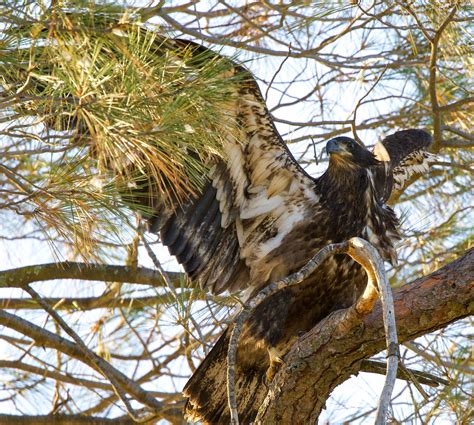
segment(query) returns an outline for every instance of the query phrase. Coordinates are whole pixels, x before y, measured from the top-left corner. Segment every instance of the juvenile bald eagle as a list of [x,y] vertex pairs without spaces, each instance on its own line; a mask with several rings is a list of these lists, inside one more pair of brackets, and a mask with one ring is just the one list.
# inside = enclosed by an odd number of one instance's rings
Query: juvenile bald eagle
[[[225,158],[215,163],[203,192],[183,205],[163,204],[149,220],[151,231],[159,233],[162,241],[183,266],[187,274],[203,288],[217,294],[227,290],[233,292],[247,289],[247,294],[254,294],[270,283],[297,271],[322,247],[358,236],[371,242],[385,260],[395,263],[396,259],[394,243],[399,237],[397,230],[398,221],[392,209],[385,204],[393,190],[400,189],[412,173],[426,171],[430,156],[425,151],[431,141],[431,135],[421,130],[399,131],[385,139],[371,152],[348,137],[337,137],[327,143],[326,150],[330,157],[327,171],[317,179],[308,175],[292,156],[276,129],[255,81],[244,68],[235,65],[234,73],[245,73],[232,104],[237,125],[232,137],[225,141]],[[299,334],[307,331],[332,311],[350,306],[362,292],[367,282],[364,270],[347,255],[334,255],[326,260],[316,271],[299,285],[282,290],[261,303],[247,324],[239,342],[236,386],[239,415],[243,423],[250,423],[256,415],[255,401],[266,388],[262,383],[268,369],[282,358]],[[226,356],[230,331],[226,331],[183,389],[187,398],[186,413],[189,418],[210,423],[229,423],[226,393]],[[177,40],[201,52],[205,48]]]
[[[225,61],[225,73],[235,76],[235,93],[222,103],[227,104],[222,114],[223,128],[230,127],[223,143],[224,158],[216,159],[202,192],[184,202],[164,201],[149,179],[140,154],[121,157],[127,164],[118,170],[129,170],[120,177],[138,176],[122,195],[132,197],[131,206],[145,204],[150,231],[159,233],[162,241],[183,266],[187,274],[204,289],[217,294],[227,290],[231,292],[246,290],[248,297],[270,283],[296,272],[322,247],[356,237],[365,238],[377,248],[383,258],[394,263],[396,256],[393,244],[398,238],[397,219],[393,211],[385,204],[393,190],[400,189],[413,173],[426,171],[429,156],[425,151],[431,140],[430,134],[420,130],[400,131],[386,138],[371,152],[348,137],[338,137],[327,142],[327,151],[330,156],[328,169],[320,178],[313,178],[295,161],[276,129],[255,80],[242,66]],[[250,423],[256,415],[256,404],[267,387],[262,384],[266,375],[286,353],[299,333],[307,331],[332,311],[350,306],[362,292],[366,283],[366,272],[347,255],[332,255],[302,283],[278,292],[261,303],[248,322],[240,339],[237,359],[238,365],[236,385],[239,415],[243,423]],[[211,423],[229,423],[226,393],[226,360],[229,332],[226,331],[186,385],[183,392],[187,398],[186,412],[189,417]],[[149,47],[152,54],[168,56],[178,64],[171,73],[191,69],[185,79],[193,80],[206,61],[219,56],[195,43],[156,36],[133,39],[156,40]],[[64,104],[73,106],[76,112],[43,118],[44,124],[58,131],[71,131],[79,144],[89,140],[92,157],[99,152],[97,140],[82,117],[75,93],[64,93]],[[50,96],[49,79],[33,79],[36,93]],[[126,24],[120,24],[110,32],[120,37],[126,36]],[[114,162],[104,158],[99,162],[115,171]],[[106,55],[113,54],[109,45],[100,41]],[[46,27],[42,30],[48,38],[51,34]],[[51,64],[46,63],[45,74]],[[174,88],[179,92],[179,81]]]

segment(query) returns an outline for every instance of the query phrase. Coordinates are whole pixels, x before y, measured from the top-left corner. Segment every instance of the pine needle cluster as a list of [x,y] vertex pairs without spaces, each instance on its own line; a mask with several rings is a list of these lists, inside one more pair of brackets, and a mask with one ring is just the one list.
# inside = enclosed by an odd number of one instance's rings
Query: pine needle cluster
[[[3,57],[0,61],[1,95],[4,135],[2,144],[7,160],[2,164],[8,185],[12,186],[16,211],[39,221],[42,227],[70,240],[80,241],[87,258],[93,245],[94,231],[100,223],[110,226],[114,220],[109,216],[120,216],[126,207],[148,213],[159,203],[174,199],[182,200],[199,190],[206,178],[208,159],[221,155],[223,139],[230,136],[232,113],[227,110],[234,88],[231,61],[214,54],[182,46],[149,27],[142,25],[138,18],[112,6],[89,6],[80,7],[32,7],[29,14],[12,10],[3,20],[3,30],[0,42]],[[151,185],[161,199],[148,199],[141,193],[148,193]]]

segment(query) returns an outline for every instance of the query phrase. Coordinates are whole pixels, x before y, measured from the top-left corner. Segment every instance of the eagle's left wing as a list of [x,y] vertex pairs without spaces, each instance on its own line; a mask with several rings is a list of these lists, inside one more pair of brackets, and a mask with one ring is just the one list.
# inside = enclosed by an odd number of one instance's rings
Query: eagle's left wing
[[393,210],[386,204],[393,191],[401,190],[411,176],[428,171],[433,155],[427,152],[432,140],[431,135],[425,131],[416,129],[410,129],[397,132],[388,136],[380,142],[375,145],[373,152],[380,163],[371,169],[374,182],[377,204],[376,209],[379,217],[368,217],[367,224],[363,232],[362,236],[377,248],[382,257],[393,265],[397,263],[397,255],[393,242],[400,238],[397,228],[398,220]]
[[427,151],[432,142],[432,136],[425,131],[416,129],[410,129],[399,131],[386,137],[383,141],[376,144],[373,151],[377,159],[383,163],[373,170],[376,188],[380,201],[384,203],[389,199],[393,191],[401,190],[409,179],[414,175],[428,171],[430,162],[433,161],[434,155]]

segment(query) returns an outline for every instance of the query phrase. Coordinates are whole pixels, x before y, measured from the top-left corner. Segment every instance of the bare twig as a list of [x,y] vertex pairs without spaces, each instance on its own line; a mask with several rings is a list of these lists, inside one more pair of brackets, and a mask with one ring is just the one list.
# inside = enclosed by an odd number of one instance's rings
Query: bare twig
[[[462,130],[451,126],[443,125],[442,128],[443,131],[448,131],[452,133],[456,134],[461,137],[468,140],[469,141],[474,141],[474,135],[471,133],[466,132]],[[448,143],[444,141],[443,145],[448,146],[453,146]],[[465,145],[461,144],[460,146],[463,147],[467,147],[472,145]],[[459,147],[459,144],[458,146],[454,145],[453,147]]]
[[387,70],[387,68],[384,68],[380,74],[376,79],[369,89],[357,102],[357,103],[354,108],[352,114],[353,117],[351,121],[351,125],[352,131],[354,138],[358,143],[363,144],[357,133],[356,125],[357,113],[359,108],[363,102],[370,94],[376,87],[383,77],[385,73]]
[[[412,379],[410,375],[411,374],[416,377],[419,383],[430,386],[435,388],[441,385],[449,386],[449,382],[444,379],[429,373],[408,368],[405,367],[397,372],[397,379],[400,379],[409,381]],[[362,360],[360,367],[360,371],[363,372],[385,375],[387,366],[385,362],[373,360]],[[405,373],[409,370],[409,374]]]
[[428,395],[423,388],[417,377],[410,369],[406,368],[400,358],[399,367],[400,365],[400,371],[404,374],[406,378],[405,379],[413,383],[415,387],[422,396],[427,403],[429,401],[429,397]]
[[282,70],[285,63],[288,59],[291,52],[291,45],[290,43],[289,50],[289,54],[283,59],[279,65],[279,66],[273,75],[266,89],[264,98],[265,100],[267,103],[269,91],[273,84],[277,76],[281,71]]
[[457,3],[452,9],[439,28],[436,32],[433,38],[429,40],[431,44],[431,51],[429,67],[430,72],[429,75],[429,89],[433,118],[433,136],[434,144],[433,149],[435,150],[440,147],[442,140],[442,113],[441,113],[438,99],[437,80],[437,75],[438,67],[437,63],[438,57],[438,50],[439,42],[443,32],[454,17],[458,7]]

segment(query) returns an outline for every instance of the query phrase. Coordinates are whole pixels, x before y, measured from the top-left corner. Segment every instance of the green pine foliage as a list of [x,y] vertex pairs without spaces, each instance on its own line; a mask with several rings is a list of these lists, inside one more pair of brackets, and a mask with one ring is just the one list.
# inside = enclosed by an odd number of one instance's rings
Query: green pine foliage
[[[208,171],[206,165],[209,158],[221,155],[223,139],[230,136],[230,110],[226,121],[221,120],[233,92],[232,63],[215,55],[176,45],[154,30],[141,24],[138,17],[116,12],[114,7],[91,7],[81,9],[55,8],[38,11],[35,19],[6,24],[0,44],[3,53],[0,62],[4,137],[8,158],[2,165],[13,173],[8,182],[28,198],[22,208],[26,208],[25,218],[34,218],[43,228],[68,240],[80,241],[86,258],[92,253],[94,229],[114,223],[110,215],[121,216],[127,206],[145,213],[158,203],[172,198],[182,200],[199,190]],[[162,199],[145,199],[141,194],[148,186],[155,186]]]

